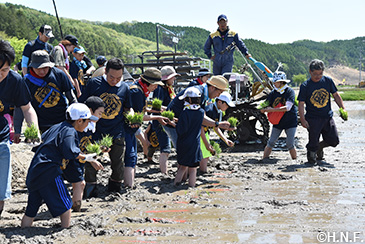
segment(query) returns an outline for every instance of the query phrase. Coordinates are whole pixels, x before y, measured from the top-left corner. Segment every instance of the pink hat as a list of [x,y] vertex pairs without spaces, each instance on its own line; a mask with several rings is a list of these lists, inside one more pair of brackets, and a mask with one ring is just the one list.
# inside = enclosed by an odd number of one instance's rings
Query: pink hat
[[164,81],[168,80],[173,77],[178,76],[180,76],[180,74],[176,73],[175,69],[171,66],[165,66],[161,68],[161,74],[162,76],[161,80]]

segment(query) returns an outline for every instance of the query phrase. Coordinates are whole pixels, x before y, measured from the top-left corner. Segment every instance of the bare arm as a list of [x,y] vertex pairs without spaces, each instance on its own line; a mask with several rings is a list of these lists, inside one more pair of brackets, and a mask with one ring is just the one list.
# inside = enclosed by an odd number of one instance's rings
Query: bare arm
[[[27,105],[21,106],[21,108],[23,112],[24,117],[29,127],[30,126],[33,124],[35,125],[39,132],[38,124],[38,120],[37,115],[34,109],[30,103],[30,101]],[[40,134],[38,134],[39,139],[40,138]]]
[[305,102],[303,101],[299,101],[298,108],[298,110],[300,118],[301,123],[304,128],[309,128],[309,124],[308,123],[305,119],[304,112],[304,106]]
[[345,110],[344,104],[342,98],[338,92],[336,92],[332,94],[336,103],[337,104],[339,108],[341,108]]
[[81,96],[81,92],[78,81],[76,79],[74,80],[70,75],[66,68],[62,66],[55,66],[64,72],[67,76],[75,88],[76,90],[76,96],[79,97]]
[[[204,115],[203,123],[201,123],[205,126],[211,127],[215,127],[215,121],[208,117],[209,116]],[[220,123],[219,121],[219,126],[217,127],[227,130],[231,129],[230,128],[230,123],[227,121],[221,121]]]
[[225,135],[223,133],[219,128],[214,128],[215,133],[223,140],[226,144],[227,145],[231,147],[235,145],[234,144],[231,140],[227,139]]

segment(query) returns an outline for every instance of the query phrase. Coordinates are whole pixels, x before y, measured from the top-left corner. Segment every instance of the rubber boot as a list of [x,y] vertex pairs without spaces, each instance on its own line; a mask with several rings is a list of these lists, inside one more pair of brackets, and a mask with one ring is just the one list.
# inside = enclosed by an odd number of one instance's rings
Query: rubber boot
[[120,182],[112,181],[110,178],[109,180],[108,187],[108,191],[111,192],[121,192],[122,188],[122,183]]
[[323,148],[327,147],[330,145],[327,142],[323,141],[322,140],[319,144],[319,147],[316,154],[317,158],[317,160],[322,160],[324,159],[324,155]]
[[316,152],[308,151],[307,152],[307,159],[309,164],[315,164],[316,162]]
[[92,197],[96,197],[97,195],[97,185],[95,184],[86,183],[85,190],[84,188],[84,193],[83,195],[84,199],[90,198]]

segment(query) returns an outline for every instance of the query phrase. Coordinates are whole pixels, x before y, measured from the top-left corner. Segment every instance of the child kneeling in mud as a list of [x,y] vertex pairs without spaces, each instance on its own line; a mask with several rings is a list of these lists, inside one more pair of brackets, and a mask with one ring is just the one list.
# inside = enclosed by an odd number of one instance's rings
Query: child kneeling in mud
[[70,160],[82,159],[88,162],[94,161],[96,154],[91,154],[85,155],[81,153],[79,146],[79,141],[77,132],[82,132],[88,125],[90,120],[98,121],[98,118],[92,115],[89,108],[85,104],[79,103],[73,103],[66,109],[66,121],[53,126],[42,135],[42,143],[37,148],[34,156],[29,167],[26,182],[28,189],[28,201],[25,213],[21,222],[21,227],[30,227],[42,203],[45,202],[49,210],[53,217],[60,216],[61,220],[61,227],[66,228],[70,226],[72,201],[66,186],[63,181],[61,166],[67,165]]
[[177,161],[179,165],[174,184],[179,185],[183,179],[184,175],[188,172],[189,176],[189,186],[195,187],[196,179],[197,167],[202,158],[200,146],[200,141],[201,127],[205,111],[199,106],[200,102],[201,92],[195,87],[190,87],[185,90],[183,95],[179,97],[180,101],[184,99],[184,109],[179,118],[176,128],[177,136],[178,134],[176,147],[177,153]]

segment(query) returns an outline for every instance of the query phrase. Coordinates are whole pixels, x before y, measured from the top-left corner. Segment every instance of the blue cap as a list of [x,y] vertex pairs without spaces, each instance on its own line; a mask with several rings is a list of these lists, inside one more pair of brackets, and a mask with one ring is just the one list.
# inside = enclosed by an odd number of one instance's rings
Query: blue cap
[[75,47],[73,51],[75,53],[81,53],[79,54],[83,53],[86,53],[85,49],[81,46],[77,47]]
[[218,22],[222,19],[224,19],[226,22],[228,20],[227,16],[223,14],[222,14],[218,16],[218,21],[216,22]]
[[96,59],[97,64],[99,65],[103,65],[107,60],[105,56],[98,56]]

